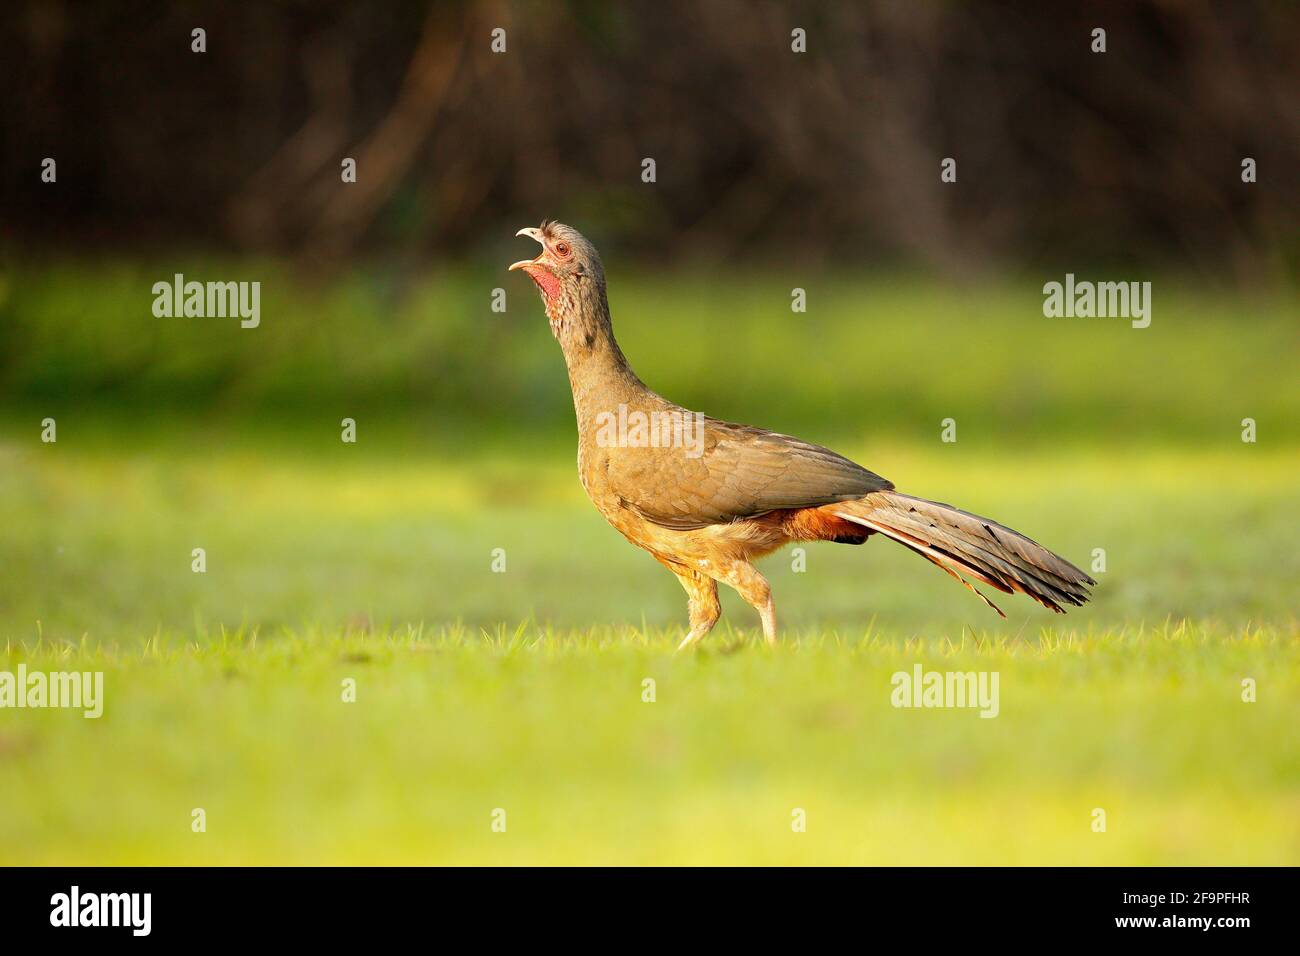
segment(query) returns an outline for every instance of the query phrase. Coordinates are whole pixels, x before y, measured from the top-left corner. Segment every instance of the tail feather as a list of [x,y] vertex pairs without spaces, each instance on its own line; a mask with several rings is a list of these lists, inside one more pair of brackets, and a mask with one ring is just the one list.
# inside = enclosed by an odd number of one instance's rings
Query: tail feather
[[959,530],[942,525],[942,519],[931,521],[919,517],[917,512],[910,510],[905,516],[892,512],[888,521],[895,527],[923,537],[929,536],[945,549],[989,565],[1006,580],[1017,582],[1026,588],[1042,591],[1058,602],[1079,606],[1088,596],[1077,584],[1052,571],[1033,564],[1026,558],[1014,553],[1005,557],[993,550],[1002,542],[986,537],[981,541]]
[[990,520],[943,504],[891,491],[883,491],[833,506],[838,517],[882,533],[945,569],[1001,615],[1002,611],[961,576],[968,575],[1005,593],[1020,592],[1056,612],[1063,613],[1062,604],[1080,606],[1090,598],[1088,587],[1097,583],[1077,567],[1015,531]]

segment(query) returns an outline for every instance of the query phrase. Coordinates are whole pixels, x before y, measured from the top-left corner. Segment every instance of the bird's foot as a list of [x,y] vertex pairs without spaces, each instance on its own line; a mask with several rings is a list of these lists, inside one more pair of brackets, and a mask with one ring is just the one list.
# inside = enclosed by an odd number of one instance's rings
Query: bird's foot
[[679,653],[690,648],[700,641],[707,631],[693,627],[686,635],[677,647],[674,653]]
[[765,640],[769,647],[775,647],[777,643],[777,630],[774,603],[769,596],[766,605],[760,608],[760,616]]

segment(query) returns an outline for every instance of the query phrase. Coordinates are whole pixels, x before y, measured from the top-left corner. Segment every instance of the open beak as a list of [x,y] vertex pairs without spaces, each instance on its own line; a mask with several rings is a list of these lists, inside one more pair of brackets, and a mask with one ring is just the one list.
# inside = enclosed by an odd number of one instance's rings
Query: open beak
[[[518,261],[510,265],[508,271],[513,271],[517,269],[523,269],[527,270],[529,266],[544,266],[545,248],[543,244],[543,249],[534,259]],[[520,229],[515,236],[524,236],[535,239],[539,244],[543,243],[543,235],[540,229],[533,227]]]

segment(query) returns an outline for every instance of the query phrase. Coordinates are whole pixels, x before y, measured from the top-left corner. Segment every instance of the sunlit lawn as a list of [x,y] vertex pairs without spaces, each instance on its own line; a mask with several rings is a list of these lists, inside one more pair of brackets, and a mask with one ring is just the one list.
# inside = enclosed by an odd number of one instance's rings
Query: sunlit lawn
[[[1294,863],[1300,860],[1300,642],[1293,617],[1296,491],[1289,457],[1261,455],[1207,517],[1203,473],[1229,470],[1230,461],[1169,450],[1109,459],[1070,453],[1022,460],[892,445],[869,460],[906,487],[998,515],[1087,564],[1099,546],[1108,556],[1095,604],[1061,619],[1017,599],[1002,622],[935,569],[889,543],[810,547],[802,574],[784,553],[767,562],[787,636],[776,653],[759,646],[752,611],[727,597],[725,622],[696,657],[672,657],[686,610],[677,582],[607,528],[580,496],[566,449],[544,449],[529,463],[489,454],[468,461],[356,446],[323,454],[129,440],[88,450],[13,440],[0,453],[5,668],[104,669],[107,704],[98,722],[67,711],[0,711],[0,854],[6,862],[875,862]],[[889,675],[919,662],[930,668],[999,671],[1002,712],[894,710]],[[207,573],[191,572],[192,548],[206,548]],[[207,810],[207,833],[190,832],[193,808]],[[1244,677],[1257,681],[1258,703],[1241,702]],[[493,809],[506,809],[507,833],[491,832]],[[791,832],[793,809],[807,811],[807,833]],[[1107,833],[1091,831],[1093,809],[1107,811]],[[356,703],[341,701],[343,679],[357,681]],[[492,549],[505,549],[505,573],[492,572]],[[644,678],[656,680],[656,702],[642,702]]]
[[[671,635],[615,629],[582,636],[519,635],[486,642],[474,632],[349,636],[307,630],[277,637],[232,637],[197,647],[66,656],[47,650],[28,662],[106,669],[109,707],[99,722],[62,712],[27,713],[2,725],[4,806],[0,827],[6,862],[782,863],[1295,863],[1300,849],[1294,697],[1300,686],[1294,635],[1184,629],[1117,636],[919,644],[884,638],[861,643],[816,639],[772,652],[725,642],[695,658],[670,658]],[[888,704],[889,675],[921,659],[929,666],[1000,671],[1002,712],[988,721],[969,711],[897,711]],[[1261,683],[1259,703],[1240,703],[1239,678],[1249,673]],[[340,702],[340,682],[357,680],[357,702]],[[191,810],[207,812],[207,833],[190,832]],[[794,808],[807,811],[807,833],[790,831]],[[1108,814],[1105,834],[1090,829],[1096,807]],[[656,680],[656,703],[641,702],[646,677]],[[490,830],[495,809],[506,810],[506,833]]]

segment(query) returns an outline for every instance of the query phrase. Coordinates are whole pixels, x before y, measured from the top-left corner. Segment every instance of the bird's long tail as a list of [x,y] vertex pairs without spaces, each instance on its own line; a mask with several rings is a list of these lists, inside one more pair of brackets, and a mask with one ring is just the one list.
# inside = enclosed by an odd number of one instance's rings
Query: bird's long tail
[[1090,598],[1088,587],[1096,583],[1091,577],[1067,561],[1019,533],[993,521],[943,504],[891,491],[881,491],[833,506],[833,512],[839,517],[889,537],[941,567],[1002,616],[1007,616],[965,578],[971,577],[1005,593],[1022,592],[1055,612],[1063,613],[1063,605],[1080,606]]

